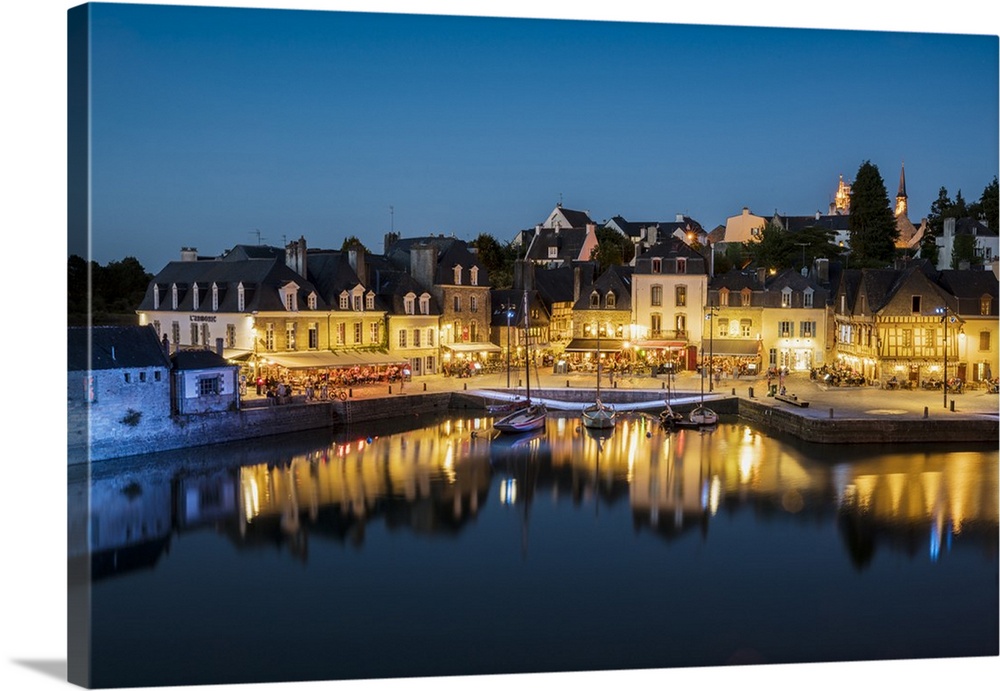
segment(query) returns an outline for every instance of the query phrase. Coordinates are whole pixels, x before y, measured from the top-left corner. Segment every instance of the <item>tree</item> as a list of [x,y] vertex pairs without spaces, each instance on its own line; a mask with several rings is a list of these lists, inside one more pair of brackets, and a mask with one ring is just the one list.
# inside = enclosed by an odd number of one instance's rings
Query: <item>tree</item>
[[946,188],[942,186],[939,190],[938,197],[931,205],[929,213],[927,217],[928,226],[933,232],[934,236],[940,236],[943,231],[943,219],[949,216],[954,206],[954,202],[950,198]]
[[998,179],[995,175],[993,180],[984,190],[979,201],[981,217],[986,224],[991,230],[996,231],[1000,230],[1000,211],[998,211]]
[[850,214],[848,225],[852,257],[857,266],[885,266],[893,261],[895,253],[895,242],[898,236],[893,210],[890,205],[884,182],[877,167],[869,161],[865,161],[860,167],[851,188]]
[[761,230],[758,239],[743,243],[743,249],[751,264],[759,268],[779,269],[791,266],[795,252],[798,248],[794,245],[790,234],[781,227],[769,221]]
[[926,260],[936,267],[939,259],[939,249],[936,243],[936,237],[931,231],[929,225],[920,241],[920,248],[919,253],[921,258]]
[[477,256],[489,273],[491,287],[498,289],[507,289],[513,285],[514,263],[517,258],[517,250],[510,242],[502,244],[491,235],[487,233],[482,233],[469,244],[476,250]]
[[597,227],[596,232],[598,246],[592,250],[590,259],[598,263],[598,274],[602,273],[610,266],[628,264],[634,256],[634,247],[631,241],[624,235],[613,228],[603,227]]
[[977,256],[976,250],[975,237],[971,235],[963,234],[954,236],[953,250],[951,264],[951,269],[959,269],[962,263],[966,261],[971,268],[982,264],[982,257]]
[[345,238],[340,251],[345,252],[354,249],[358,249],[363,250],[366,255],[370,252],[365,245],[354,234]]

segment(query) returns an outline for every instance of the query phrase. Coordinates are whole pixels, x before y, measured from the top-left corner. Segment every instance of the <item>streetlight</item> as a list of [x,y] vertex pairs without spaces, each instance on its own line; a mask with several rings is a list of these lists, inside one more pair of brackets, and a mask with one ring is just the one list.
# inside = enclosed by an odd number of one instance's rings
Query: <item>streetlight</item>
[[514,313],[512,304],[505,305],[507,321],[507,388],[510,389],[511,359],[511,345],[510,336],[511,320]]
[[708,313],[705,318],[709,323],[710,341],[709,368],[709,392],[714,392],[713,375],[713,360],[714,350],[713,346],[714,332],[714,322],[713,317],[718,311],[718,306],[707,306]]
[[958,317],[946,305],[935,309],[935,313],[941,315],[941,321],[944,326],[944,347],[943,362],[944,368],[942,385],[943,395],[943,403],[945,408],[948,409],[948,323],[959,321]]

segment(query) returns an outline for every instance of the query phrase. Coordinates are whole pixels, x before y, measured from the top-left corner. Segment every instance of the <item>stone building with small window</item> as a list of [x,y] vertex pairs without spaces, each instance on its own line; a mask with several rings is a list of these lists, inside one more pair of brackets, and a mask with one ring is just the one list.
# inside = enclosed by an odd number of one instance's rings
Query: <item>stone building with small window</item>
[[[624,350],[627,342],[631,347],[630,340],[633,322],[632,301],[632,284],[634,271],[632,267],[612,265],[596,278],[586,290],[582,290],[573,308],[573,338],[563,352],[587,359],[593,357],[599,347],[602,354],[615,353],[630,357],[632,353]],[[600,335],[600,344],[596,341]]]
[[198,414],[239,409],[238,374],[238,366],[229,364],[220,354],[206,350],[180,350],[171,355],[172,370],[171,375],[171,402],[172,412],[176,414]]

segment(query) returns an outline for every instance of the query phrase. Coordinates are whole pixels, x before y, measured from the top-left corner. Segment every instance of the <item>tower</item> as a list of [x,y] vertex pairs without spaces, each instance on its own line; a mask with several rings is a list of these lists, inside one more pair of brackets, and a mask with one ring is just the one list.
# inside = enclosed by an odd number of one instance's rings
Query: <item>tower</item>
[[905,186],[905,167],[901,165],[901,170],[899,186],[896,197],[895,216],[898,217],[907,215],[907,196]]

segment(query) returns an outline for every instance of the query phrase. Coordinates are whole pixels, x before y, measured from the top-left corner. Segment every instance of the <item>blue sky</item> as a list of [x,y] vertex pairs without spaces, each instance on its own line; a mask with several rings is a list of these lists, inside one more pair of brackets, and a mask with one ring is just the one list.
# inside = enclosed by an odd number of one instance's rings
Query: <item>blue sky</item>
[[904,161],[913,221],[925,215],[941,186],[975,200],[998,171],[997,36],[684,25],[632,22],[426,16],[283,10],[97,4],[93,8],[93,218],[92,257],[101,263],[131,255],[153,272],[177,257],[183,245],[213,256],[238,243],[280,244],[302,235],[312,247],[338,247],[352,233],[377,252],[390,226],[404,235],[443,233],[470,239],[485,231],[503,240],[542,221],[557,202],[589,212],[598,223],[617,214],[631,220],[670,220],[682,212],[711,229],[746,206],[756,213],[810,214],[827,209],[841,174],[849,181],[866,159],[878,166],[893,198]]

